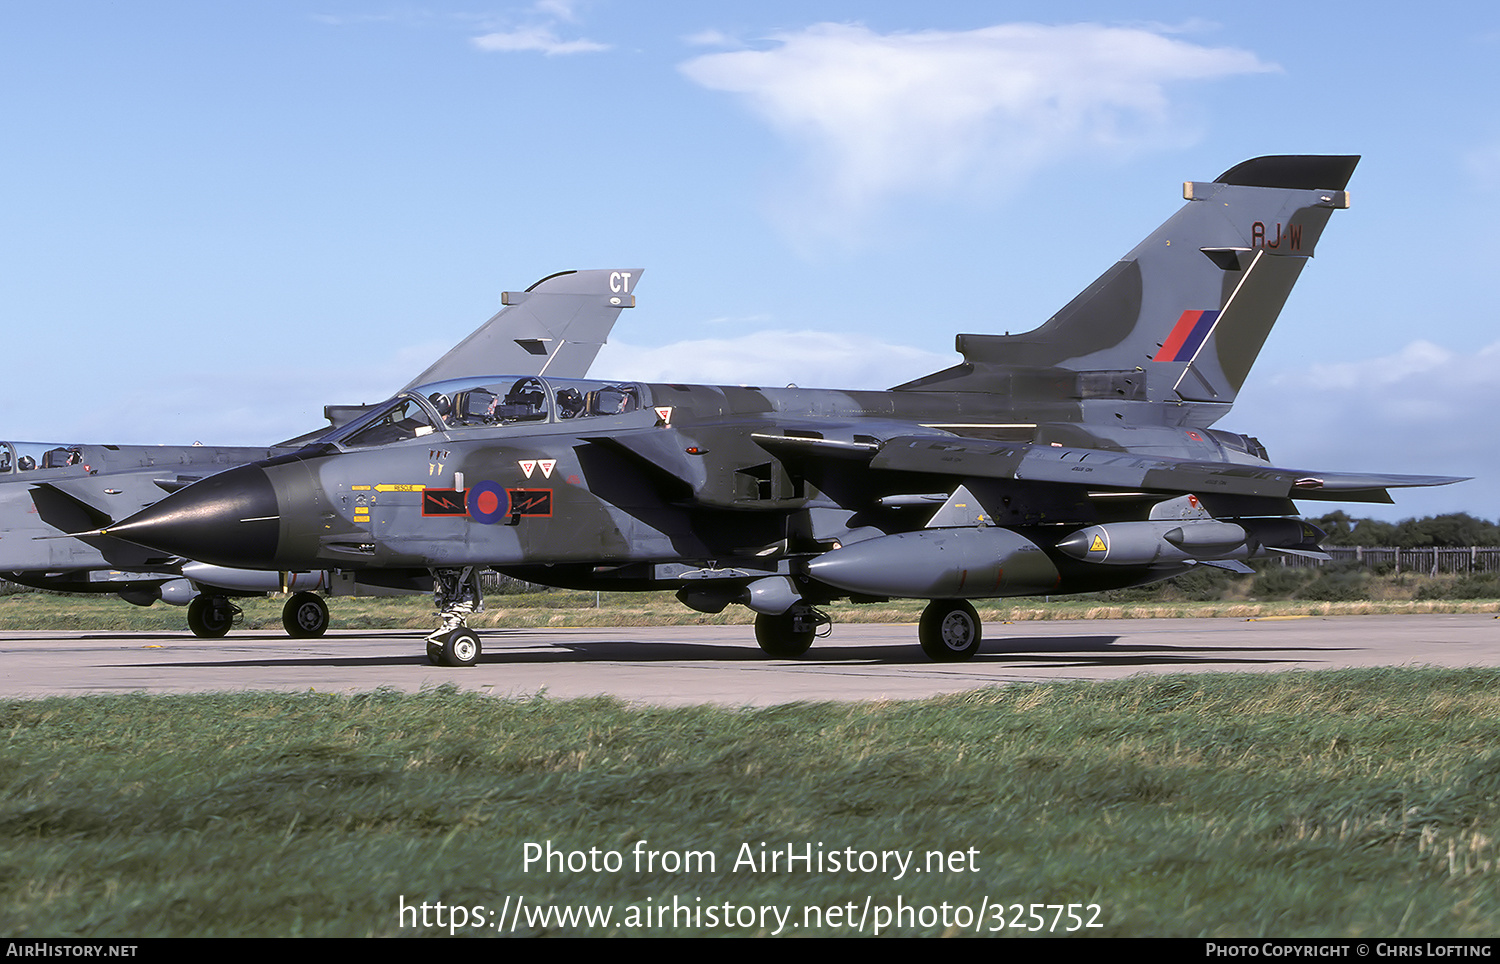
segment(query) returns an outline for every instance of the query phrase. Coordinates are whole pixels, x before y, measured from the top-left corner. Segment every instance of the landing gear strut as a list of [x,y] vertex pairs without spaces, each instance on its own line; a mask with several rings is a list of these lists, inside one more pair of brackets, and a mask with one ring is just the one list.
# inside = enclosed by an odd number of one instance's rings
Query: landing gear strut
[[227,634],[234,621],[242,615],[242,610],[236,606],[225,596],[200,594],[192,599],[189,604],[187,616],[189,627],[196,636],[203,638],[221,638]]
[[466,626],[466,617],[472,613],[483,611],[482,589],[479,584],[477,568],[472,566],[459,569],[433,569],[434,583],[434,599],[442,625],[427,637],[427,656],[433,664],[457,667],[472,666],[477,662],[482,647],[478,636]]

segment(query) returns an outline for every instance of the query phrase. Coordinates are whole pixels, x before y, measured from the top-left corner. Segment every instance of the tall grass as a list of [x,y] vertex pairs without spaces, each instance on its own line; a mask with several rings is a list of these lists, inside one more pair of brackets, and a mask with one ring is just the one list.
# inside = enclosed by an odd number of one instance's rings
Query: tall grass
[[[69,936],[238,935],[387,935],[441,931],[399,916],[400,904],[498,909],[519,895],[535,906],[599,904],[615,911],[610,926],[525,925],[520,932],[596,934],[760,933],[684,920],[634,928],[621,922],[628,911],[671,904],[789,907],[872,906],[933,908],[934,917],[889,925],[891,933],[943,933],[935,908],[1003,904],[1001,919],[1027,925],[1029,904],[1098,904],[1098,934],[1212,936],[1485,936],[1500,927],[1500,670],[1382,670],[1141,678],[1115,682],[1013,686],[909,703],[795,704],[755,710],[635,708],[610,699],[505,701],[439,688],[418,694],[115,696],[0,702],[0,929],[13,934]],[[733,868],[745,846],[963,853],[962,867],[909,875]],[[620,872],[525,868],[527,842],[625,855]],[[652,849],[714,853],[714,868],[636,871],[629,858],[639,840]],[[815,933],[850,933],[824,919]]]

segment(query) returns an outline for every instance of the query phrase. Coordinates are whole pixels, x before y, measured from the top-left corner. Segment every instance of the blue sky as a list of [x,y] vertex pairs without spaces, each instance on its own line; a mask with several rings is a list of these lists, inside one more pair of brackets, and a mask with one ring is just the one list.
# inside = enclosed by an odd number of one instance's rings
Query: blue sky
[[1465,485],[1401,496],[1382,518],[1460,510],[1500,517],[1499,344],[1492,287],[1500,210],[1500,15],[1480,5],[1433,3],[1395,18],[1364,4],[754,2],[318,3],[86,2],[0,5],[0,299],[9,365],[0,393],[0,435],[21,440],[267,443],[318,425],[323,404],[384,398],[498,308],[499,294],[565,268],[644,266],[638,308],[623,316],[594,373],[648,379],[882,388],[950,364],[955,331],[1021,331],[1039,324],[1179,206],[1182,180],[1208,180],[1244,158],[1267,153],[1361,153],[1350,210],[1337,213],[1236,406],[1218,427],[1260,436],[1277,462],[1291,467],[1474,475]]

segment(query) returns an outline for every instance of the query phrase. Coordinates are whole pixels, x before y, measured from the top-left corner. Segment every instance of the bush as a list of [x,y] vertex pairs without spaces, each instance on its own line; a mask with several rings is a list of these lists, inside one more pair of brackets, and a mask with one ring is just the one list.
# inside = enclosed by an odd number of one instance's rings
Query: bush
[[1435,579],[1425,582],[1418,590],[1414,598],[1420,600],[1452,600],[1500,598],[1500,575],[1490,574],[1461,576],[1455,580]]
[[1230,597],[1238,576],[1223,569],[1206,565],[1198,565],[1188,572],[1171,579],[1128,588],[1081,594],[1076,598],[1110,603],[1176,602],[1185,601],[1219,601]]
[[1318,576],[1295,594],[1296,599],[1318,601],[1355,601],[1368,599],[1367,572],[1356,563],[1341,563],[1326,566],[1321,569]]
[[1189,601],[1216,601],[1225,598],[1235,579],[1234,574],[1214,566],[1199,565],[1189,572],[1169,581],[1169,585],[1173,586],[1182,599]]
[[1293,567],[1274,565],[1258,573],[1250,589],[1250,597],[1260,600],[1279,600],[1290,599],[1317,574],[1317,570],[1300,567]]

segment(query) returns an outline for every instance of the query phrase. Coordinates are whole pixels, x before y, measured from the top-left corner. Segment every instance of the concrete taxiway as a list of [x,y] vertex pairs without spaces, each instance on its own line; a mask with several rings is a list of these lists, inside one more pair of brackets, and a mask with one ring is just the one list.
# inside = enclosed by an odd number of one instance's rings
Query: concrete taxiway
[[447,683],[500,696],[527,696],[541,692],[560,698],[609,694],[633,703],[763,705],[797,701],[907,699],[1010,683],[1112,678],[1144,673],[1316,670],[1360,666],[1500,666],[1500,618],[1482,614],[1236,619],[1186,619],[1022,622],[988,625],[980,654],[967,663],[939,664],[928,661],[917,646],[913,625],[840,624],[799,660],[769,660],[758,650],[749,626],[723,626],[483,631],[484,653],[478,666],[461,670],[429,665],[420,635],[409,631],[336,631],[316,640],[293,640],[272,631],[234,632],[221,640],[202,640],[185,633],[0,632],[0,696],[21,698],[127,692],[173,693],[242,690],[357,692],[386,687],[412,691]]

